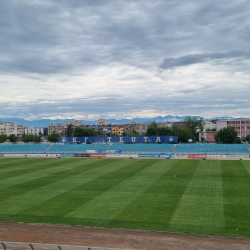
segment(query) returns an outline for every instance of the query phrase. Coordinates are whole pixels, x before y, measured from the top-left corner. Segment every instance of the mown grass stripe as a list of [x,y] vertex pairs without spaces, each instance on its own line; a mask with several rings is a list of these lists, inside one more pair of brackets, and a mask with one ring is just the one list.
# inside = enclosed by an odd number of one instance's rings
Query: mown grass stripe
[[224,208],[225,220],[226,226],[225,235],[233,236],[237,236],[250,237],[250,197],[249,193],[250,187],[250,175],[246,168],[249,169],[249,163],[234,160],[232,161],[221,161],[222,169],[222,178],[224,202]]
[[[3,157],[5,158],[0,158],[0,169],[6,166],[4,165],[7,164],[5,165],[15,163],[17,162],[20,162],[20,158],[9,158]],[[28,159],[26,158],[21,159],[24,161],[28,161]]]
[[[40,203],[36,206],[24,211],[18,214],[23,214],[31,216],[34,215],[44,216],[46,220],[46,217],[54,217],[53,223],[54,222],[60,223],[63,216],[77,209],[77,208],[99,196],[106,191],[127,179],[153,163],[152,161],[142,161],[138,162],[134,162],[130,164],[98,177],[93,180],[78,186],[65,192],[42,203]],[[98,207],[97,203],[94,207]],[[99,207],[100,211],[103,208]],[[48,211],[48,206],[50,208]],[[64,205],[67,204],[67,206]]]
[[[121,182],[114,186],[110,189],[91,200],[87,203],[68,214],[64,217],[78,218],[96,221],[98,226],[105,226],[111,220],[115,217],[120,213],[147,188],[164,174],[170,167],[176,163],[175,161],[167,161],[161,160],[156,162],[155,160],[143,160],[141,161],[151,163],[144,166],[146,167],[129,178]],[[100,225],[100,221],[103,223]]]
[[[47,200],[57,196],[69,190],[88,182],[93,180],[99,177],[115,170],[131,164],[138,160],[131,160],[131,161],[119,159],[120,160],[111,160],[111,163],[108,164],[74,176],[68,177],[68,178],[37,189],[32,190],[22,195],[12,198],[0,203],[0,212],[5,218],[7,214],[14,214],[19,213],[24,210],[30,207],[43,202]],[[108,160],[103,160],[103,163]],[[90,161],[94,161],[91,158]]]
[[247,160],[243,160],[241,163],[245,168],[248,172],[250,175],[250,161],[249,160],[245,161]]
[[[201,161],[186,189],[174,213],[170,223],[171,227],[171,231],[180,232],[186,232],[210,234],[223,234],[225,223],[224,219],[223,196],[221,176],[221,172],[220,161],[210,161]],[[185,173],[183,173],[178,175],[180,181],[185,180]]]
[[[170,160],[176,163],[171,166],[169,170],[158,179],[149,187],[136,199],[125,209],[108,223],[108,227],[114,227],[133,228],[138,229],[161,230],[169,230],[169,225],[172,215],[175,211],[176,207],[178,204],[192,176],[198,165],[198,161],[194,160]],[[189,171],[186,181],[181,182],[176,180],[174,177],[176,173],[187,171]]]
[[67,178],[70,176],[76,175],[85,171],[89,171],[90,170],[104,165],[110,163],[106,160],[105,164],[101,161],[97,159],[95,160],[95,164],[93,164],[93,161],[89,161],[85,160],[75,162],[73,166],[72,165],[70,158],[69,160],[59,161],[55,164],[50,165],[50,167],[54,166],[53,167],[59,166],[58,171],[57,171],[53,168],[53,172],[50,174],[40,177],[34,178],[36,179],[31,179],[25,182],[2,189],[0,189],[0,201],[3,201],[15,196],[24,194],[24,193],[28,192],[32,189],[36,189]]
[[[29,174],[33,172],[36,172],[40,170],[45,170],[46,168],[50,168],[56,166],[57,164],[61,164],[61,161],[57,159],[48,159],[44,160],[40,159],[39,161],[34,163],[33,161],[29,162],[28,162],[22,166],[19,165],[0,170],[0,182],[1,180],[5,180],[8,178],[13,178],[13,176],[17,177],[18,176],[23,175],[28,173]],[[1,181],[0,184],[1,186]]]
[[[35,179],[51,174],[55,172],[61,171],[61,168],[64,167],[69,167],[77,162],[86,161],[85,164],[92,161],[89,159],[75,159],[72,161],[69,159],[56,159],[55,163],[51,162],[49,167],[44,169],[33,172],[28,173],[21,175],[16,176],[6,179],[0,179],[0,189],[4,188],[23,183],[29,180]],[[41,160],[40,165],[44,165],[43,160],[42,162]],[[38,165],[40,164],[38,163],[37,163]],[[57,165],[58,162],[58,167]]]
[[[22,167],[24,166],[25,168],[27,164],[36,164],[42,161],[38,158],[34,159],[29,159],[23,158],[25,159],[19,159],[19,161],[13,161],[3,164],[1,164],[0,170],[3,170],[8,169],[12,167]],[[18,163],[18,164],[15,163],[19,162]]]

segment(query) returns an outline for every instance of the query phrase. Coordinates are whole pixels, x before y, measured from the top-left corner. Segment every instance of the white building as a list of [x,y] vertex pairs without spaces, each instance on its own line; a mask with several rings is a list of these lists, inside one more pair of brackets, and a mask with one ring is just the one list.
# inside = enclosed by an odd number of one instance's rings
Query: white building
[[250,134],[250,119],[248,118],[246,119],[236,119],[220,120],[216,121],[216,130],[218,131],[223,128],[230,127],[234,127],[235,129],[238,133],[238,137],[243,138]]
[[209,128],[209,130],[213,130],[216,129],[216,123],[214,123],[210,121],[205,121],[204,130],[205,131],[207,131]]
[[22,136],[24,132],[24,128],[22,124],[17,124],[9,122],[3,122],[5,123],[0,123],[0,134],[4,134],[8,136],[12,135],[13,134],[19,137],[21,137]]
[[97,121],[97,125],[107,125],[107,120],[101,118]]
[[24,131],[26,135],[28,134],[35,135],[39,135],[40,131],[43,136],[44,132],[44,128],[39,128],[30,126],[26,128],[25,129]]

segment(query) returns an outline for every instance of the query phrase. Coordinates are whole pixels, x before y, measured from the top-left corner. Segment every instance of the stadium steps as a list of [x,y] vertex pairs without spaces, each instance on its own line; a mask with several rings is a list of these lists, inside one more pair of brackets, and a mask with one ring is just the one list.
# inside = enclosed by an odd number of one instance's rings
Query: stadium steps
[[46,154],[48,151],[53,145],[52,143],[45,151],[44,153]]
[[107,149],[108,150],[111,148],[112,144],[112,142]]
[[175,143],[173,149],[172,154],[175,154],[176,152],[176,145]]

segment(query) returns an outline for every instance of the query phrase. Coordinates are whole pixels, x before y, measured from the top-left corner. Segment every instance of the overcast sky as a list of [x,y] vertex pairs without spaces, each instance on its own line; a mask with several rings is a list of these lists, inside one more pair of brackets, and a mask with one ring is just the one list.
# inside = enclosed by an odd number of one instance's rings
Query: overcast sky
[[170,115],[198,115],[206,118],[222,116],[250,117],[250,0],[244,0],[168,0],[27,0],[0,0],[0,118],[18,117],[31,120],[45,118],[69,118],[82,119],[152,117]]

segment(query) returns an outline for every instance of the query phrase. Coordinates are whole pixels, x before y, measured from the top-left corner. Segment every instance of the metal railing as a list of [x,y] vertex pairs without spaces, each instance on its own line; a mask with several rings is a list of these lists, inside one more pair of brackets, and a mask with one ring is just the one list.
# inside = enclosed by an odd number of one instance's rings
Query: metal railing
[[99,247],[79,246],[73,245],[49,244],[35,243],[15,242],[1,242],[0,247],[0,249],[7,250],[50,250],[54,249],[65,250],[136,250],[134,249],[127,249],[115,248]]

